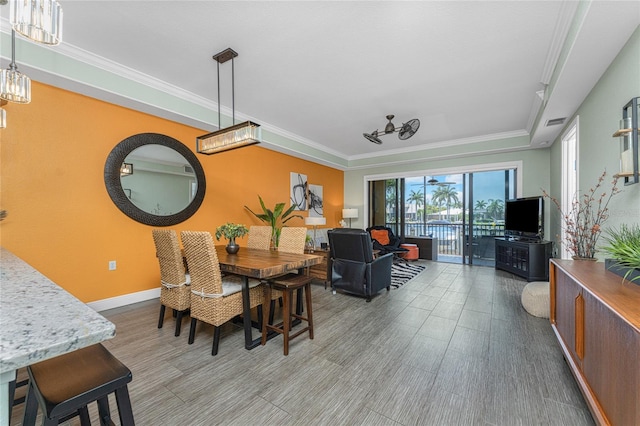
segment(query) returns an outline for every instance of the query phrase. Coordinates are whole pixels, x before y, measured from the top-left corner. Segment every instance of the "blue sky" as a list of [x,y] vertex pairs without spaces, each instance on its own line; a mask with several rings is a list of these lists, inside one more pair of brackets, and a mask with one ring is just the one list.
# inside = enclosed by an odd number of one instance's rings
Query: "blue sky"
[[[474,204],[476,200],[504,199],[504,171],[490,171],[486,172],[478,172],[474,173]],[[458,194],[458,198],[462,201],[463,196],[462,192],[463,186],[462,184],[463,174],[453,174],[451,175],[438,175],[433,177],[440,182],[455,182],[451,186],[455,189]],[[407,196],[412,190],[425,192],[424,181],[423,177],[406,178],[406,188]],[[428,203],[430,203],[432,192],[438,188],[438,186],[426,184],[426,198]],[[427,176],[428,181],[432,176]]]

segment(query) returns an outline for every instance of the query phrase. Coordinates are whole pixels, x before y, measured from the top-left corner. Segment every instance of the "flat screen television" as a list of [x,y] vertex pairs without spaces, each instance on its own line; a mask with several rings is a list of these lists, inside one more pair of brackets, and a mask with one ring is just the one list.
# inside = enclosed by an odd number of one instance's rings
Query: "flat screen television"
[[505,203],[505,236],[517,237],[525,239],[536,240],[542,240],[544,232],[544,202],[543,197],[532,197],[507,200]]

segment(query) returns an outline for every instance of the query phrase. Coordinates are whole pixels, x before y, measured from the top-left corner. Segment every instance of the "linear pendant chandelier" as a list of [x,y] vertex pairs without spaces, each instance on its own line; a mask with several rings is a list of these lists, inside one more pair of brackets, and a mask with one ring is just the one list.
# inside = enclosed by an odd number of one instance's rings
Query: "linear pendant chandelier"
[[0,99],[3,99],[12,102],[25,104],[31,102],[31,84],[29,77],[19,72],[15,60],[15,31],[12,29],[12,59],[8,69],[3,69],[0,74]]
[[49,45],[58,45],[62,39],[62,29],[63,13],[60,4],[55,0],[10,0],[10,21],[12,28],[20,34],[34,41]]
[[[260,125],[249,121],[237,124],[235,124],[235,107],[234,84],[234,58],[238,56],[236,52],[230,48],[227,49],[213,56],[213,58],[217,63],[218,101],[218,126],[219,130],[196,138],[196,151],[201,154],[209,155],[259,143],[260,143],[262,138]],[[232,63],[232,126],[223,129],[221,128],[220,97],[220,64],[228,61],[229,59]]]

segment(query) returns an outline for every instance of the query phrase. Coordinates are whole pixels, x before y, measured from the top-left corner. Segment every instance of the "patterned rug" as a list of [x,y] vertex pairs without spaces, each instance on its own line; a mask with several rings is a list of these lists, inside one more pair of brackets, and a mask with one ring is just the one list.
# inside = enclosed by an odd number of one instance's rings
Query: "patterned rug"
[[415,264],[411,264],[406,262],[399,262],[393,264],[391,274],[392,287],[398,288],[416,276],[424,270],[425,266]]

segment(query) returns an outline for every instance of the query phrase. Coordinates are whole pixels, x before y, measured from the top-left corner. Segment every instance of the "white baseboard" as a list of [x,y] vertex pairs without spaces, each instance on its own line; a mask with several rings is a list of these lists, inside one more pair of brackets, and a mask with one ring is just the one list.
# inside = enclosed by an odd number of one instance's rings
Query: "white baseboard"
[[160,297],[160,288],[146,290],[138,292],[96,301],[87,303],[88,306],[98,312],[148,300]]

